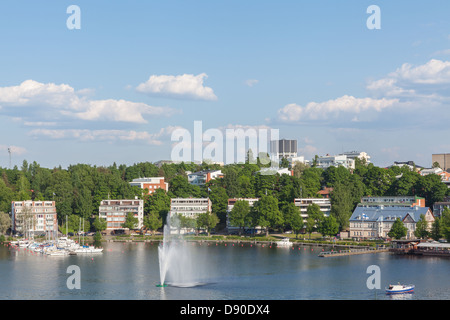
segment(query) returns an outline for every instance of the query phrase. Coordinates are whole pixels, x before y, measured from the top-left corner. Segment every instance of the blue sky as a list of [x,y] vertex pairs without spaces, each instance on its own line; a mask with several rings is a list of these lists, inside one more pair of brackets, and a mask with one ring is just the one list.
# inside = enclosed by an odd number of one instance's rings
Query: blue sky
[[[298,139],[299,153],[309,159],[315,155],[336,154],[343,151],[358,150],[368,152],[376,166],[388,166],[394,161],[412,160],[423,166],[431,166],[431,153],[450,152],[449,132],[450,66],[450,2],[444,1],[270,1],[5,1],[0,2],[0,166],[7,167],[9,163],[7,148],[12,147],[12,163],[20,166],[23,160],[36,161],[45,167],[83,163],[103,165],[170,159],[173,145],[171,134],[176,127],[193,131],[194,121],[202,121],[203,128],[261,128],[278,129],[280,138]],[[370,30],[366,27],[367,9],[373,3],[381,9],[381,30]],[[65,22],[71,15],[65,11],[73,4],[80,8],[81,29],[69,30]]]

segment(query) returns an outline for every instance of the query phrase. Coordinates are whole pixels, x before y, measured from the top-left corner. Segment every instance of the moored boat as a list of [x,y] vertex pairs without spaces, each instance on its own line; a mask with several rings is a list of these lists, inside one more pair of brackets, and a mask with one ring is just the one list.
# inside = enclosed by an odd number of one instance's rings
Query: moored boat
[[278,241],[277,242],[277,246],[280,247],[289,247],[293,245],[292,241],[291,243],[289,239],[290,238],[283,238],[282,240]]
[[387,287],[386,290],[386,294],[396,294],[409,293],[413,293],[414,291],[415,286],[411,284],[407,285],[398,284],[396,285],[389,285],[388,289]]
[[80,247],[73,250],[73,252],[78,253],[101,253],[103,250],[103,248],[96,248],[93,246],[80,246]]

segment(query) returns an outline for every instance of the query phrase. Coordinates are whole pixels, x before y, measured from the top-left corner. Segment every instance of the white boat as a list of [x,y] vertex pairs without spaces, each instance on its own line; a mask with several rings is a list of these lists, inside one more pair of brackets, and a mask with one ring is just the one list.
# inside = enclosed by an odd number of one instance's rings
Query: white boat
[[103,248],[96,248],[93,246],[81,246],[72,250],[74,251],[72,252],[79,253],[101,253],[103,250]]
[[394,285],[389,285],[388,289],[387,287],[386,290],[386,294],[398,294],[409,293],[413,293],[414,291],[415,286],[412,284],[407,285],[403,285],[399,283],[400,284]]
[[26,240],[20,240],[17,242],[17,246],[23,248],[28,247],[30,245],[30,241]]
[[47,255],[52,256],[65,256],[69,255],[69,252],[67,250],[61,249],[53,249],[45,252]]
[[283,238],[282,240],[278,241],[277,242],[277,246],[280,247],[290,247],[294,244],[293,243],[289,241],[291,240],[288,238]]
[[60,238],[59,238],[57,243],[56,244],[58,248],[61,248],[66,249],[70,251],[76,249],[80,247],[80,245],[73,240],[66,237],[62,237]]

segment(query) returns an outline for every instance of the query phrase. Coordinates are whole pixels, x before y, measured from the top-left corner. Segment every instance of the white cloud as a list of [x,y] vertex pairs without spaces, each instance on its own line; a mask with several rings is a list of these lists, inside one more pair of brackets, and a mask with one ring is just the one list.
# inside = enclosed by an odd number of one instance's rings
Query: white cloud
[[203,85],[204,79],[208,78],[204,72],[198,75],[186,74],[176,76],[168,75],[153,75],[145,82],[138,85],[136,91],[150,95],[173,98],[182,99],[205,100],[218,100],[212,89]]
[[247,86],[252,87],[260,82],[258,81],[260,80],[253,79],[249,79],[245,81],[245,83]]
[[92,92],[89,90],[81,90],[77,92],[70,86],[66,84],[42,83],[32,80],[27,80],[16,86],[4,87],[0,87],[0,105],[9,109],[21,107],[31,107],[39,117],[56,118],[63,116],[85,120],[112,121],[139,123],[147,123],[144,115],[157,116],[170,116],[179,111],[165,107],[156,107],[148,105],[144,103],[139,103],[123,100],[108,99],[104,100],[96,100],[88,99],[86,94]]
[[356,98],[352,96],[345,95],[341,97],[323,102],[311,102],[303,107],[294,103],[289,104],[278,110],[278,119],[284,122],[295,122],[307,120],[322,120],[327,119],[331,116],[336,117],[344,112],[352,115],[359,114],[365,111],[375,111],[379,112],[384,109],[392,107],[399,101],[396,99],[388,99],[384,98],[380,99],[364,98]]
[[163,140],[167,140],[172,132],[178,127],[171,127],[162,128],[156,133],[150,133],[146,131],[122,130],[101,130],[79,129],[36,129],[29,132],[29,135],[35,138],[48,138],[57,140],[62,139],[85,141],[107,141],[111,142],[116,141],[140,141],[145,142],[151,145],[159,145],[163,144]]
[[403,80],[413,83],[427,84],[450,83],[450,62],[433,59],[428,62],[420,66],[414,67],[410,64],[406,63],[404,64],[394,72],[389,75],[391,78]]
[[448,86],[450,83],[450,62],[433,59],[424,64],[417,66],[413,66],[408,63],[403,64],[400,68],[381,79],[369,82],[367,88],[371,94],[382,96],[409,98],[418,98],[439,99],[441,94],[448,91]]
[[301,155],[305,156],[307,158],[313,157],[314,155],[318,154],[318,150],[319,151],[317,147],[310,145],[306,145],[303,147],[298,149],[298,154]]
[[5,152],[7,152],[9,148],[11,150],[11,154],[14,155],[22,155],[27,153],[27,151],[25,148],[17,146],[12,146],[0,145],[0,151]]
[[[290,123],[295,123],[303,121],[338,119],[344,119],[355,124],[374,120],[382,112],[388,111],[392,117],[383,117],[387,120],[392,119],[407,111],[409,115],[413,111],[423,110],[423,107],[441,109],[450,102],[450,61],[444,61],[433,59],[421,65],[415,66],[405,63],[385,77],[368,82],[366,88],[370,96],[363,98],[358,98],[348,95],[322,102],[310,102],[304,106],[294,103],[288,104],[278,110],[278,119],[283,122]],[[406,120],[406,114],[401,119]]]

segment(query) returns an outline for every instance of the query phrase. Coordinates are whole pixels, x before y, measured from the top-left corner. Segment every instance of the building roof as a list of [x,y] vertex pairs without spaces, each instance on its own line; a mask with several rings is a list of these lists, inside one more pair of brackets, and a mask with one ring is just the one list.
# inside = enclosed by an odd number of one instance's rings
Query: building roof
[[216,173],[220,172],[219,174],[221,174],[221,171],[220,169],[216,170],[205,170],[192,173],[188,174],[189,175],[204,175],[208,173]]
[[418,244],[417,247],[433,248],[450,249],[450,243],[431,242],[430,242],[422,242]]
[[152,182],[156,180],[162,180],[160,179],[164,180],[164,177],[145,177],[141,178],[137,178],[132,180],[131,182],[139,183],[142,182]]
[[371,222],[380,221],[394,221],[399,217],[402,221],[408,214],[416,223],[422,214],[425,215],[430,209],[427,207],[388,207],[381,206],[377,207],[357,207],[350,218],[350,221],[373,221]]

